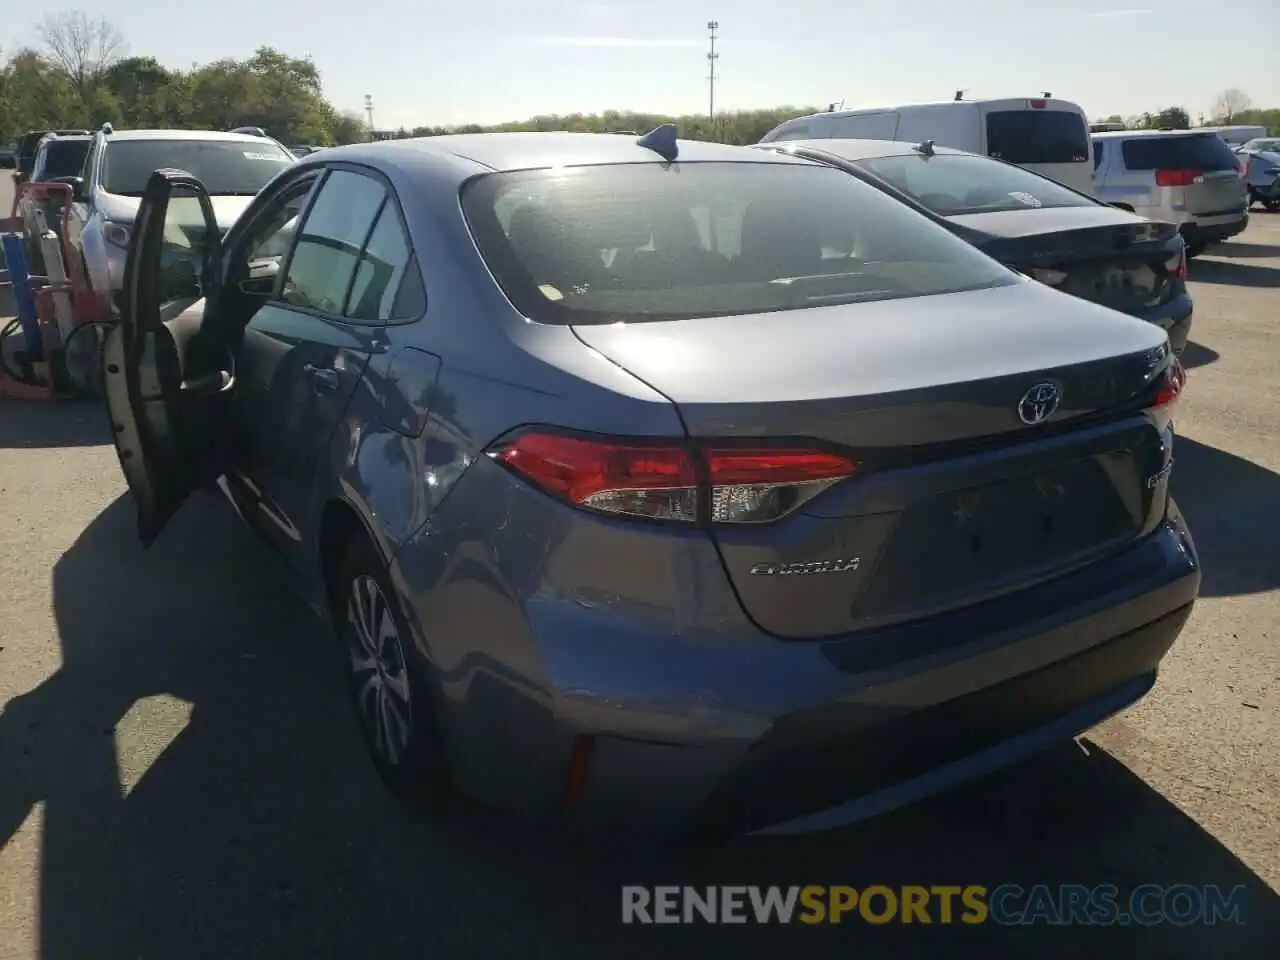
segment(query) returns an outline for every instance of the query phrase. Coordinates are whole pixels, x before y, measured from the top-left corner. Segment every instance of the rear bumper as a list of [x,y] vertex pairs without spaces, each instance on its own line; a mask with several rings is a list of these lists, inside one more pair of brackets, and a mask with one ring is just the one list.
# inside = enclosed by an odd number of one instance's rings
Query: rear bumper
[[1249,217],[1247,213],[1228,218],[1213,218],[1184,223],[1180,229],[1188,245],[1197,244],[1204,244],[1224,241],[1241,233],[1248,227]]
[[[669,834],[823,829],[854,821],[934,793],[1080,733],[1140,698],[1154,683],[1157,667],[1187,620],[1199,587],[1199,564],[1191,538],[1174,505],[1155,532],[1118,555],[1036,587],[923,621],[824,642],[777,641],[726,616],[724,634],[683,633],[669,625],[645,624],[634,609],[544,596],[520,604],[525,638],[505,637],[502,645],[523,661],[463,675],[462,662],[441,671],[443,723],[460,787],[495,804],[582,830],[636,830]],[[568,807],[564,803],[575,744],[590,737],[591,761],[580,791]],[[514,627],[496,592],[482,612],[485,623]]]

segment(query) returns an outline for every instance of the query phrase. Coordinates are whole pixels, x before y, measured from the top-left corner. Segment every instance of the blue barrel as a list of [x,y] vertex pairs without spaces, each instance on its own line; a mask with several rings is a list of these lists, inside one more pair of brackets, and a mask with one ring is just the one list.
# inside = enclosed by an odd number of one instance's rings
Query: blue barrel
[[0,236],[18,317],[24,335],[26,352],[31,359],[43,359],[43,342],[35,302],[30,286],[24,240],[20,234],[7,233]]

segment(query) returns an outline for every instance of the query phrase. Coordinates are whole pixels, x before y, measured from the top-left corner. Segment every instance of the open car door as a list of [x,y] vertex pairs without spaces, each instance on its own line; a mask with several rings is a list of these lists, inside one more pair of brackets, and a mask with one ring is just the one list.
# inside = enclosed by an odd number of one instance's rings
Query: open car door
[[234,355],[206,321],[216,304],[222,244],[209,196],[201,182],[182,170],[157,170],[145,187],[127,254],[123,288],[124,300],[121,321],[108,332],[102,348],[104,394],[123,475],[137,504],[139,539],[149,547],[190,493],[223,473],[230,434],[231,394],[235,382]]

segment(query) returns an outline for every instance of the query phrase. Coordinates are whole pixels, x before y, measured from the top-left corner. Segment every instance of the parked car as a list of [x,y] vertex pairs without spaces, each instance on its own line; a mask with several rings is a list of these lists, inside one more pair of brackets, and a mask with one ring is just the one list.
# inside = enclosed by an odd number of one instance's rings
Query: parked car
[[[614,826],[665,831],[804,829],[852,819],[945,787],[1077,734],[1144,696],[1191,610],[1201,576],[1194,544],[1167,489],[1182,368],[1155,327],[1017,275],[920,213],[855,177],[799,157],[680,139],[666,127],[641,137],[536,133],[457,135],[338,147],[304,159],[267,184],[222,240],[213,200],[200,181],[170,170],[149,176],[129,245],[127,312],[104,341],[105,392],[121,466],[138,508],[138,536],[149,545],[192,490],[215,479],[247,522],[290,563],[349,653],[351,687],[372,760],[394,791],[444,802],[454,791],[583,829]],[[163,303],[165,235],[199,229],[208,240],[177,301]],[[268,258],[261,250],[284,233],[290,240]]]
[[[227,230],[261,188],[295,159],[280,143],[268,137],[245,133],[181,130],[138,130],[116,131],[108,123],[94,134],[82,174],[61,179],[72,186],[75,194],[69,241],[80,256],[93,290],[111,297],[119,308],[125,258],[132,226],[145,185],[155,168],[178,168],[203,179],[221,230]],[[185,232],[172,233],[167,255],[179,260],[200,252],[184,245]]]
[[1152,221],[1106,204],[1022,168],[971,153],[920,143],[830,139],[763,145],[843,169],[926,213],[995,259],[1054,288],[1130,314],[1165,329],[1175,352],[1180,354],[1187,343],[1194,309],[1186,284],[1185,245],[1174,224]]
[[1266,210],[1273,212],[1280,210],[1280,138],[1253,139],[1235,151],[1243,166],[1243,174],[1246,185],[1249,206],[1260,202]]
[[836,139],[868,139],[913,142],[932,140],[938,145],[988,156],[1024,167],[1086,193],[1094,192],[1090,167],[1089,121],[1077,103],[1045,97],[969,101],[960,99],[960,91],[955,101],[847,111],[834,111],[797,118],[781,124],[762,138],[761,144],[787,140]]
[[[38,141],[29,178],[30,182],[46,182],[80,175],[92,140],[90,135],[48,133]],[[59,232],[65,201],[63,197],[55,196],[39,198],[26,193],[19,199],[19,212],[22,217],[29,269],[34,273],[44,274],[46,270],[40,242],[41,230],[35,213],[39,210],[45,215],[45,226]]]
[[1210,243],[1223,241],[1244,231],[1248,225],[1247,194],[1239,163],[1225,141],[1215,133],[1192,130],[1131,130],[1093,135],[1095,195],[1103,201],[1129,209],[1144,217],[1176,223],[1186,240],[1188,257],[1199,256]]
[[52,133],[61,137],[83,135],[88,135],[91,131],[71,129],[60,129],[58,130],[42,130],[30,131],[18,138],[15,145],[15,169],[12,175],[16,185],[30,179],[34,169],[37,150],[42,140]]

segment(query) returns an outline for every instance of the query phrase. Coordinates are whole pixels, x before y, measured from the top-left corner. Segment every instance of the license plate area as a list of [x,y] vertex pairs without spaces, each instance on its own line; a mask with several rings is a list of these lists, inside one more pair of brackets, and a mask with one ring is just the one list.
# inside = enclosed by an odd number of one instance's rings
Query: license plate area
[[1159,298],[1165,285],[1165,276],[1151,265],[1144,263],[1109,263],[1097,265],[1083,265],[1069,269],[1067,278],[1061,286],[1062,291],[1087,300],[1122,309],[1137,309]]
[[912,607],[944,601],[954,594],[1021,579],[1032,580],[1059,566],[1069,566],[1095,551],[1138,534],[1142,519],[1124,499],[1117,484],[1137,483],[1133,455],[1123,452],[1082,460],[932,497],[904,510],[892,536],[892,540],[859,607],[864,616],[891,615]]

